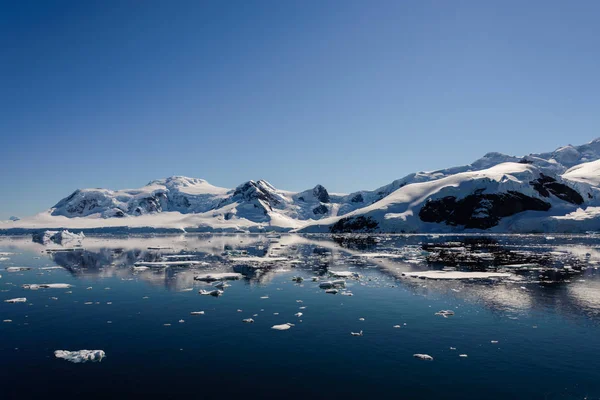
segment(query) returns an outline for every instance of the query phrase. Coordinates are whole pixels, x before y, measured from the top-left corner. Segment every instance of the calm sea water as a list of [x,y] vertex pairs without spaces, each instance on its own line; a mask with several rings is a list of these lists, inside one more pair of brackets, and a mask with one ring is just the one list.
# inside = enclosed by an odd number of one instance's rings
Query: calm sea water
[[[190,398],[250,396],[254,398],[544,399],[600,399],[600,239],[582,236],[508,236],[488,237],[408,236],[350,237],[230,235],[192,235],[141,237],[87,237],[81,250],[53,252],[26,237],[0,238],[0,252],[8,252],[0,263],[0,300],[26,296],[27,303],[0,303],[0,319],[13,321],[0,323],[0,399],[58,398]],[[197,293],[212,286],[192,280],[195,274],[231,270],[241,257],[275,257],[267,272],[233,282],[219,298]],[[435,281],[403,277],[407,271],[437,269],[451,266],[463,270],[521,270],[509,281]],[[327,280],[328,271],[352,271],[361,277],[347,280],[346,295],[325,293],[311,277]],[[192,267],[153,268],[134,273],[133,262],[168,260],[181,253],[206,264]],[[58,350],[102,349],[107,353],[103,362],[77,364],[53,357]],[[68,283],[73,288],[29,290],[21,286],[34,283]],[[271,326],[290,322],[295,325],[286,331],[274,331]],[[430,354],[433,362],[413,358],[414,353]],[[22,272],[7,272],[6,267],[32,267]],[[456,314],[447,318],[434,313],[449,309]],[[291,280],[296,275],[306,279],[299,284]],[[502,268],[499,264],[528,264]],[[253,324],[241,322],[245,318],[254,318]],[[205,311],[205,315],[189,315],[194,311]],[[363,330],[363,337],[349,334]]]

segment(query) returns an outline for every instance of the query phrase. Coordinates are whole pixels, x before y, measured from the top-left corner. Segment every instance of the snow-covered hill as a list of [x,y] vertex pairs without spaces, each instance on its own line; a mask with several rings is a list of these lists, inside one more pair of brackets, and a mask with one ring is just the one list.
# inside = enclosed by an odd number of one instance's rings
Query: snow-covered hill
[[507,223],[510,218],[527,212],[548,215],[564,215],[588,204],[596,204],[597,199],[593,187],[585,183],[572,183],[558,176],[546,175],[540,168],[530,164],[509,162],[500,164],[484,170],[462,172],[435,180],[406,185],[372,205],[359,209],[341,217],[329,218],[308,224],[300,230],[306,232],[331,232],[336,233],[370,231],[396,233],[430,232],[434,231],[445,232],[469,229],[477,229],[481,230],[497,228],[511,230]]
[[138,189],[117,190],[99,189],[80,189],[60,201],[52,208],[35,216],[15,221],[0,222],[0,230],[19,229],[66,228],[72,229],[165,228],[207,231],[262,231],[269,230],[313,232],[349,232],[360,231],[401,232],[482,230],[511,231],[569,231],[600,230],[600,152],[600,138],[581,146],[564,146],[552,152],[517,157],[491,152],[471,164],[434,171],[413,173],[377,189],[361,191],[345,195],[331,194],[322,185],[300,192],[280,190],[263,180],[245,182],[233,189],[216,187],[201,179],[177,176],[153,181]]

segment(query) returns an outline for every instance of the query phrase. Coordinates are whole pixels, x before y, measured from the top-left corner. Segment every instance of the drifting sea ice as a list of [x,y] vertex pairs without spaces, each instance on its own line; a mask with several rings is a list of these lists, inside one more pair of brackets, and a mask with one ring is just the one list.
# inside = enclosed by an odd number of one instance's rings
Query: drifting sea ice
[[345,287],[346,282],[343,280],[335,280],[333,281],[329,281],[321,282],[318,286],[322,289],[327,289],[339,287]]
[[33,269],[30,267],[7,267],[5,268],[7,272],[14,272],[27,271]]
[[72,285],[63,283],[52,283],[50,284],[23,284],[22,287],[24,289],[36,290],[45,288],[60,289],[64,289],[72,287]]
[[433,361],[433,357],[427,354],[422,354],[416,353],[418,354],[413,354],[413,357],[418,358],[424,360]]
[[272,329],[277,330],[281,330],[279,331],[286,330],[287,330],[291,328],[291,327],[295,325],[290,323],[286,323],[284,324],[276,325],[272,326]]
[[216,297],[217,297],[221,296],[224,292],[221,290],[216,289],[216,290],[209,291],[205,290],[201,290],[200,289],[199,294],[204,295],[210,295]]
[[24,298],[18,298],[8,299],[3,302],[7,303],[24,303],[28,300],[27,299],[23,297]]
[[56,358],[61,358],[74,363],[96,362],[100,362],[106,356],[104,350],[82,350],[76,351],[56,350],[54,353]]
[[242,278],[242,274],[238,273],[216,273],[212,274],[208,274],[198,275],[194,277],[194,280],[200,281],[211,282],[226,280],[237,280]]

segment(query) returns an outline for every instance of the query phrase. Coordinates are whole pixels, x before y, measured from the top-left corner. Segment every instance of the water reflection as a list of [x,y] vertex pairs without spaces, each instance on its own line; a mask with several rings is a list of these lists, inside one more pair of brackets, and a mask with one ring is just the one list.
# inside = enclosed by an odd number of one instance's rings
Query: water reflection
[[[598,270],[600,263],[600,240],[589,236],[555,236],[552,240],[536,235],[463,236],[379,235],[247,235],[228,235],[126,236],[120,237],[108,236],[86,237],[82,248],[65,251],[58,246],[48,247],[33,242],[30,237],[0,237],[0,250],[30,251],[45,256],[77,277],[116,277],[141,280],[154,285],[163,285],[170,290],[185,290],[206,285],[194,280],[195,274],[240,271],[249,285],[267,285],[276,274],[288,273],[308,279],[315,277],[327,278],[331,271],[351,271],[362,275],[361,286],[399,285],[421,295],[437,294],[480,303],[494,311],[509,315],[549,308],[566,315],[585,315],[594,319],[600,317],[600,281]],[[406,272],[430,269],[468,271],[510,271],[513,277],[507,280],[441,281],[406,278]],[[133,267],[138,262],[163,263],[142,271]],[[197,261],[196,265],[177,265],[178,260]]]

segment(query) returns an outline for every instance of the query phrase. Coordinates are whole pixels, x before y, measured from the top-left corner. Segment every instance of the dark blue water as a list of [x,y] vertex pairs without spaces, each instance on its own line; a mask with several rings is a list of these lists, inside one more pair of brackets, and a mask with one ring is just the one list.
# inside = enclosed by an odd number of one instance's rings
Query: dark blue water
[[[0,322],[0,399],[59,398],[182,398],[251,396],[255,398],[318,398],[503,399],[600,399],[600,278],[596,272],[600,242],[592,237],[497,237],[495,246],[505,251],[527,254],[554,271],[551,279],[539,278],[547,272],[524,273],[518,282],[447,282],[402,278],[401,271],[444,267],[428,260],[422,244],[452,240],[446,237],[393,237],[372,243],[335,241],[322,237],[269,239],[261,236],[194,236],[154,238],[86,238],[83,250],[49,254],[26,238],[0,238],[0,251],[16,252],[1,262],[0,300],[26,296],[27,303],[0,304]],[[274,270],[259,277],[232,281],[221,297],[201,296],[197,291],[211,286],[193,282],[193,274],[209,270],[231,271],[232,259],[224,253],[242,249],[256,255],[285,256],[300,263],[277,262]],[[171,268],[132,273],[133,261],[161,259],[165,254],[192,254],[209,265],[195,268]],[[354,296],[325,294],[309,277],[327,274],[326,270],[347,270],[361,274],[359,280],[348,280],[347,288]],[[102,349],[107,355],[103,362],[76,364],[53,357],[55,350]],[[20,285],[34,283],[69,283],[70,289],[25,290]],[[556,276],[566,263],[578,268],[574,274]],[[274,331],[271,326],[289,322],[296,325],[286,331]],[[5,272],[8,266],[28,266],[34,269],[21,272]],[[364,253],[395,253],[394,258],[360,256]],[[452,308],[456,314],[446,319],[434,312]],[[160,243],[174,248],[157,252],[146,248]],[[414,359],[415,352],[433,355],[434,361]],[[308,278],[301,285],[291,281],[293,275]],[[58,265],[63,269],[42,271],[40,267]],[[241,319],[253,317],[255,324],[244,324]],[[205,311],[205,315],[191,316],[191,311]],[[363,337],[349,334],[363,330]]]

